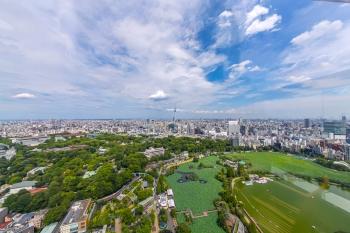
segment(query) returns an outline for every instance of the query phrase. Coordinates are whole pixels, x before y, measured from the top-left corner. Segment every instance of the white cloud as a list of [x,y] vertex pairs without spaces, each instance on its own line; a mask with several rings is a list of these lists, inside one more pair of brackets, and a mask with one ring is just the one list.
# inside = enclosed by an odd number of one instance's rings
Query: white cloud
[[223,10],[225,11],[221,12],[218,18],[218,25],[220,28],[224,28],[229,27],[232,25],[231,23],[233,15],[232,11],[228,10]]
[[253,62],[249,60],[245,60],[241,62],[240,63],[231,65],[231,67],[234,71],[238,72],[243,73],[247,71],[247,66],[251,64]]
[[260,32],[269,31],[274,31],[282,18],[280,15],[271,13],[272,10],[268,7],[258,4],[256,0],[249,1],[226,1],[226,9],[219,14],[217,18],[217,29],[215,37],[215,42],[212,48],[220,48],[232,45],[244,41],[247,37],[251,36]]
[[12,97],[12,98],[17,99],[31,99],[36,98],[36,96],[32,94],[28,93],[19,93],[13,96]]
[[159,90],[153,94],[149,96],[149,100],[150,99],[157,101],[164,100],[168,98],[168,96],[163,90]]
[[0,29],[3,30],[13,30],[13,27],[8,23],[7,22],[0,19]]
[[269,31],[275,28],[282,18],[280,15],[274,14],[262,20],[258,19],[255,19],[247,28],[245,33],[249,36],[260,32]]
[[[281,82],[278,86],[282,87],[289,84],[302,83],[304,87],[308,87],[303,91],[308,92],[312,90],[318,90],[330,88],[337,88],[345,86],[350,86],[350,80],[348,77],[348,71],[350,68],[350,49],[348,41],[350,37],[350,22],[332,21],[321,21],[313,26],[310,30],[303,33],[293,39],[292,44],[282,53],[283,63],[283,67],[276,71],[276,76],[279,76],[278,80]],[[301,90],[295,90],[299,92]]]
[[229,75],[230,79],[234,80],[238,77],[245,73],[250,72],[255,72],[263,70],[258,66],[256,65],[252,65],[252,61],[250,60],[245,60],[239,63],[235,64],[234,64],[230,66],[231,71]]
[[[7,96],[18,90],[26,90],[31,93],[37,93],[41,95],[40,101],[52,101],[51,106],[63,106],[69,98],[71,106],[76,106],[83,101],[85,109],[97,104],[103,106],[105,112],[117,105],[119,109],[136,108],[154,104],[150,96],[156,86],[174,101],[183,107],[207,104],[216,99],[215,93],[221,87],[208,81],[205,76],[208,68],[225,61],[226,57],[218,54],[213,50],[202,51],[196,34],[201,28],[200,14],[207,5],[198,0],[189,2],[184,0],[174,1],[164,1],[152,0],[143,3],[133,0],[115,4],[108,0],[98,1],[87,1],[84,5],[68,0],[53,2],[43,0],[32,3],[25,1],[17,1],[2,5],[0,9],[1,21],[11,23],[10,27],[7,23],[1,23],[2,27],[13,30],[2,30],[0,37],[0,54],[6,54],[6,59],[0,59],[0,79],[2,84],[0,88],[0,97]],[[157,104],[164,109],[168,100]]]
[[291,43],[297,45],[303,45],[318,39],[326,35],[327,34],[333,34],[342,29],[343,25],[342,21],[338,20],[332,21],[324,20],[313,26],[311,30],[309,31],[304,32],[299,35],[295,37],[291,40]]
[[248,25],[252,22],[257,18],[263,15],[265,15],[269,13],[269,9],[258,4],[259,5],[255,5],[253,9],[249,12],[247,14],[245,24]]
[[293,83],[302,83],[310,80],[312,78],[303,75],[297,76],[292,76],[294,75],[290,76],[286,79],[289,81]]

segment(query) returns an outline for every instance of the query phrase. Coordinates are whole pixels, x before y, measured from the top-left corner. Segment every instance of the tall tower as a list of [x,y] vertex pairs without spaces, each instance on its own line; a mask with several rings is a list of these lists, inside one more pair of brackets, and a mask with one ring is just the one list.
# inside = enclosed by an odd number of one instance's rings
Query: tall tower
[[175,126],[175,120],[176,110],[176,106],[175,104],[173,115],[173,123]]

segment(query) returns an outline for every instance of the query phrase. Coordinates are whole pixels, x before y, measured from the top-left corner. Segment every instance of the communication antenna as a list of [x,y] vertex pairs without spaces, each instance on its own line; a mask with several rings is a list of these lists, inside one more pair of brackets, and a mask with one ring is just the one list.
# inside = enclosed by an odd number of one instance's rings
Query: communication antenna
[[175,127],[175,122],[176,108],[176,103],[174,108],[173,115],[173,124]]

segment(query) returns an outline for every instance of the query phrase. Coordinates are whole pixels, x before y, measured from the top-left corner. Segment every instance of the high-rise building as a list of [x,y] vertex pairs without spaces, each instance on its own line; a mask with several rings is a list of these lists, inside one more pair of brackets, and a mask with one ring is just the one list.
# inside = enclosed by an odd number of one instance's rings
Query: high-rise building
[[345,153],[344,160],[346,161],[350,161],[350,144],[346,144],[348,145],[345,145]]
[[345,135],[346,133],[346,125],[344,121],[335,120],[333,121],[325,121],[323,124],[323,132],[327,133],[331,133],[335,135]]
[[349,125],[346,129],[346,141],[349,145],[350,143],[350,129]]
[[230,137],[230,142],[231,146],[232,146],[236,147],[240,145],[240,139],[239,135],[237,135],[233,136],[231,139]]
[[240,131],[241,135],[246,135],[247,133],[247,127],[245,125],[241,125],[240,127]]
[[304,128],[310,128],[311,124],[310,119],[308,119],[308,118],[304,120]]
[[228,124],[228,136],[236,135],[240,133],[240,128],[239,121],[237,120],[235,121],[229,121]]

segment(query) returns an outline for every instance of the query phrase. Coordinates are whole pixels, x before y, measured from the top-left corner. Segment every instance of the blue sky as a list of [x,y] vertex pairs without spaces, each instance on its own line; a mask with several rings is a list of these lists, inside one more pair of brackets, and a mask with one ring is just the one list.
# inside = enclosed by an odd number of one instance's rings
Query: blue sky
[[165,118],[172,117],[172,110],[176,105],[179,118],[263,118],[274,117],[283,118],[328,117],[337,118],[344,114],[350,116],[350,4],[317,1],[271,0],[214,0],[210,1],[196,0],[161,1],[157,0],[139,1],[86,0],[82,1],[59,0],[13,1],[0,0],[0,119],[75,118]]

